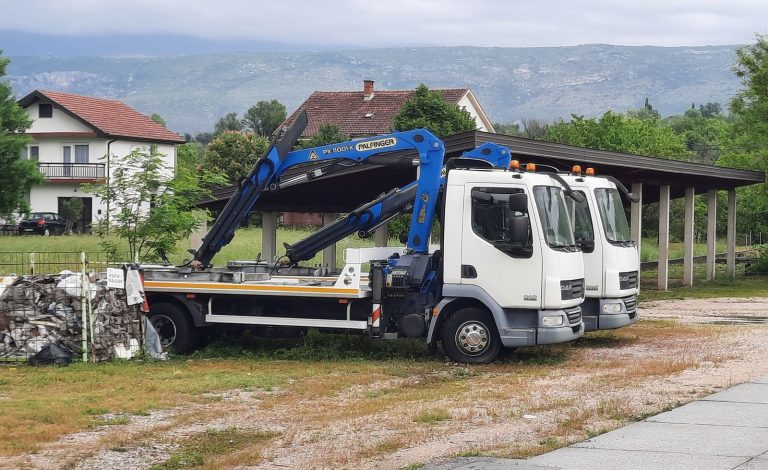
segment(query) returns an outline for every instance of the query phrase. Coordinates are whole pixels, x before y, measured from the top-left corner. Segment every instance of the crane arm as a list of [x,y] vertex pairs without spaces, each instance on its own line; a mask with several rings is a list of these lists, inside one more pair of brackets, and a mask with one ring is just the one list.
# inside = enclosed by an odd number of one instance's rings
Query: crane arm
[[404,150],[416,150],[418,154],[419,178],[414,196],[414,210],[407,247],[417,252],[427,252],[428,237],[434,215],[444,153],[444,143],[425,129],[394,133],[358,140],[294,151],[290,151],[307,125],[306,113],[302,112],[292,125],[273,140],[266,154],[258,160],[249,174],[241,183],[230,199],[194,254],[196,260],[202,268],[208,267],[216,253],[233,239],[235,232],[246,219],[252,207],[265,191],[277,191],[282,187],[322,175],[322,169],[281,180],[286,170],[308,164],[330,160],[352,164],[359,164],[374,156]]

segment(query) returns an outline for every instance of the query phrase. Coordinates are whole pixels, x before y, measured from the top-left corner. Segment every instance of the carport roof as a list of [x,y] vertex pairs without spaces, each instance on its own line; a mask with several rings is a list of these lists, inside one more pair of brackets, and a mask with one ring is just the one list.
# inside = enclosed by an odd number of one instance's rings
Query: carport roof
[[[729,168],[697,163],[592,149],[477,131],[472,131],[443,138],[446,149],[446,159],[459,156],[483,143],[490,142],[508,146],[514,158],[524,163],[530,162],[551,165],[563,170],[570,169],[573,164],[595,167],[598,175],[602,174],[614,176],[628,186],[634,183],[644,183],[643,203],[658,201],[658,186],[670,185],[672,198],[684,196],[685,188],[693,187],[697,194],[712,190],[721,190],[765,182],[764,172]],[[295,185],[274,193],[265,193],[253,208],[258,211],[291,212],[347,212],[373,199],[382,193],[415,180],[415,169],[406,167],[383,167],[375,165],[361,165],[330,176],[318,178],[310,182]],[[234,186],[217,190],[212,198],[201,201],[200,205],[214,209],[221,208],[232,193]],[[399,152],[404,157],[409,157],[414,152]],[[300,172],[308,171],[305,166]]]

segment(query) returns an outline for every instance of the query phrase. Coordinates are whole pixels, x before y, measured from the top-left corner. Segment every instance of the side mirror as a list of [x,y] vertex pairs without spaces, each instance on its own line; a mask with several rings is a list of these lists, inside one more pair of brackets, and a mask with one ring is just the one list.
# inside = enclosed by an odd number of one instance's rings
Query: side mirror
[[580,191],[566,190],[564,194],[579,204],[583,204],[586,200],[586,196]]
[[404,232],[403,232],[399,234],[399,242],[402,244],[406,244],[408,241],[408,233]]
[[595,247],[595,241],[593,240],[580,240],[576,242],[578,246],[583,252],[588,253],[590,253],[594,251]]
[[[524,213],[528,211],[528,196],[524,193],[517,193],[509,195],[508,199],[509,209],[513,211],[520,212],[524,212]],[[527,216],[526,221],[527,223]]]
[[511,220],[509,233],[510,239],[510,243],[525,245],[529,239],[529,219],[527,215],[525,216],[513,217]]
[[635,195],[636,194],[629,192],[631,193],[627,193],[627,197],[632,203],[636,203],[640,202],[640,200],[639,196]]

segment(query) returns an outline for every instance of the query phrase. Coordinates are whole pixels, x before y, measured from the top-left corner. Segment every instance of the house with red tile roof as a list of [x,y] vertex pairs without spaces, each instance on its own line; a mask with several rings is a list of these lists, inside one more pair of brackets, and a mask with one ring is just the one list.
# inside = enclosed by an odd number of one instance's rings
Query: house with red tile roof
[[[414,95],[415,90],[375,90],[373,80],[364,80],[362,91],[314,91],[282,125],[290,125],[303,110],[307,112],[308,124],[301,136],[302,139],[309,139],[317,133],[322,125],[333,124],[340,128],[341,133],[353,139],[388,133],[392,132],[394,119],[405,102]],[[440,92],[446,101],[466,109],[475,120],[478,131],[495,132],[491,122],[470,89],[466,88],[432,90]],[[321,214],[299,213],[284,213],[282,223],[290,225],[301,225],[305,224],[320,225],[323,219]]]
[[31,139],[27,147],[25,157],[38,162],[38,167],[46,182],[31,189],[29,200],[32,212],[54,212],[61,213],[63,204],[73,198],[82,198],[84,205],[83,216],[76,229],[87,230],[92,222],[106,217],[108,209],[106,202],[81,190],[81,183],[97,183],[108,180],[114,160],[127,155],[136,148],[147,148],[151,145],[157,145],[159,152],[165,155],[165,164],[175,169],[176,146],[185,142],[183,138],[120,101],[45,90],[35,90],[19,100],[19,105],[24,108],[33,124],[26,133]]
[[[373,80],[364,80],[363,89],[358,91],[314,91],[284,123],[289,125],[303,110],[307,110],[308,124],[301,138],[311,138],[323,124],[336,124],[342,133],[354,139],[392,132],[394,118],[406,100],[413,96],[415,90],[375,90]],[[454,89],[434,89],[442,94],[445,100],[467,110],[475,120],[479,131],[494,132],[492,123],[469,88],[456,88]]]

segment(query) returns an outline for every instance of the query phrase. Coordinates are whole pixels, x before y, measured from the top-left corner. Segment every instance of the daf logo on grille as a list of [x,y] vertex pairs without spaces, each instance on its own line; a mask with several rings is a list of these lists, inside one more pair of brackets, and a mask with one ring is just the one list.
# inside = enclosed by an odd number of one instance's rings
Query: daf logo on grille
[[627,282],[629,281],[629,277],[628,275],[626,276],[620,276],[619,278],[620,282]]
[[561,285],[561,291],[568,291],[572,290],[572,286],[569,284],[563,284],[565,285]]

